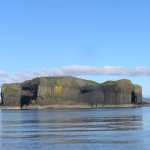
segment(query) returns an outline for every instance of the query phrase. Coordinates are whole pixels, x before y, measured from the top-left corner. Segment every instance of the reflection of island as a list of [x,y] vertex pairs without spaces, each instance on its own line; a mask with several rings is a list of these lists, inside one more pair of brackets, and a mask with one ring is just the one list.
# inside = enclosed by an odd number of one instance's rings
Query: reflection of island
[[[110,111],[106,109],[106,110],[99,112],[98,113],[98,114],[90,116],[90,113],[88,117],[87,116],[84,112],[77,112],[71,113],[71,116],[69,116],[69,112],[65,114],[64,112],[61,114],[57,113],[62,117],[56,117],[55,120],[56,122],[54,123],[60,123],[65,125],[66,126],[62,126],[63,130],[68,126],[74,130],[72,131],[79,131],[79,132],[86,131],[116,131],[114,130],[122,131],[135,130],[142,129],[143,125],[143,116],[140,114],[142,113],[140,109],[139,112],[129,109],[129,113],[123,113],[127,111],[125,110],[119,109],[115,111],[115,109],[110,110]],[[95,113],[97,113],[96,111]],[[79,129],[80,127],[80,130]]]
[[85,80],[73,77],[40,77],[42,78],[38,78],[28,81],[26,81],[20,84],[4,84],[2,87],[1,98],[2,96],[2,104],[5,106],[19,106],[23,107],[25,105],[38,105],[42,106],[51,105],[87,105],[96,106],[96,108],[99,104],[104,105],[109,105],[132,104],[138,104],[142,103],[142,89],[139,85],[135,85],[131,83],[131,81],[125,79],[116,81],[108,81],[101,84],[97,83],[93,81]]
[[122,131],[126,130],[124,131],[130,130],[134,130],[141,129],[142,127],[142,118],[141,116],[133,115],[134,116],[129,116],[113,117],[109,118],[109,117],[104,119],[103,122],[107,122],[105,123],[105,127],[108,131],[108,129],[111,130],[124,130]]
[[22,147],[26,148],[34,146],[32,149],[44,149],[48,147],[52,148],[55,144],[61,148],[64,144],[73,144],[74,148],[78,144],[90,144],[88,145],[97,144],[106,144],[111,145],[112,143],[114,147],[121,145],[125,147],[129,145],[126,144],[134,144],[134,147],[137,147],[137,141],[141,146],[145,146],[142,142],[143,138],[140,133],[143,127],[143,116],[141,108],[130,109],[129,107],[125,109],[101,109],[103,110],[95,109],[89,109],[57,110],[44,110],[46,111],[28,110],[14,111],[6,110],[2,112],[2,129],[0,134],[2,146],[5,149],[11,149],[11,147]]

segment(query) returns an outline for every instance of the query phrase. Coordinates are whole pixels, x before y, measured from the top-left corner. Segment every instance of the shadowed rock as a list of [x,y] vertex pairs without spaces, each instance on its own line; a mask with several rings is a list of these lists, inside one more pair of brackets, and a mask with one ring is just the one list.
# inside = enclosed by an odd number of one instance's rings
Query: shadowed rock
[[138,85],[134,85],[133,90],[134,93],[136,97],[135,96],[136,99],[136,101],[138,104],[142,103],[142,87]]

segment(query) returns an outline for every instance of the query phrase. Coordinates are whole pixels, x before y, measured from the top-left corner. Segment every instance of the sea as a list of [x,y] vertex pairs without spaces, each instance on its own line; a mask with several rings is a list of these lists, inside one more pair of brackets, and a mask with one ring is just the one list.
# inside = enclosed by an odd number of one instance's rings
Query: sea
[[150,107],[138,107],[136,108],[125,108],[83,109],[64,109],[30,110],[10,110],[0,109],[0,150],[150,150]]

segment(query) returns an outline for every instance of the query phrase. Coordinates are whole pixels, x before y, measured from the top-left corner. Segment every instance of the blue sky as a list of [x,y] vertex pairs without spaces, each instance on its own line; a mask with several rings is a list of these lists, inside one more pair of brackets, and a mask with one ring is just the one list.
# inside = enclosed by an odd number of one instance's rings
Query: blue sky
[[[140,66],[147,68],[147,72],[149,71],[150,61],[149,62],[150,52],[150,0],[71,0],[6,0],[0,2],[0,69],[2,73],[1,78],[1,83],[5,82],[3,79],[4,73],[11,76],[17,73],[21,73],[35,71],[49,70],[66,66],[78,65],[79,66],[102,67],[106,66],[123,67],[133,70],[137,67]],[[124,75],[90,74],[79,75],[84,78],[91,79],[101,82],[101,81],[114,79],[127,78],[131,79],[135,83],[140,83],[143,87],[143,92],[145,96],[150,96],[150,74],[133,76]]]

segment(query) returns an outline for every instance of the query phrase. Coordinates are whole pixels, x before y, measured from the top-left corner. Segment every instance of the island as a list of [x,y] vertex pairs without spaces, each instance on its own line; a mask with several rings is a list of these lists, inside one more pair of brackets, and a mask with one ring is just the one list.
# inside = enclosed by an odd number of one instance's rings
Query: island
[[113,105],[138,105],[142,104],[142,86],[133,84],[130,80],[125,79],[114,81],[107,81],[102,83],[98,83],[94,81],[82,79],[74,77],[68,76],[62,77],[40,77],[20,83],[3,84],[1,88],[1,106],[14,106],[22,108],[27,107],[32,107],[36,106],[43,107],[50,107],[57,106],[61,107],[68,106],[77,106],[81,107],[84,106],[95,107]]

